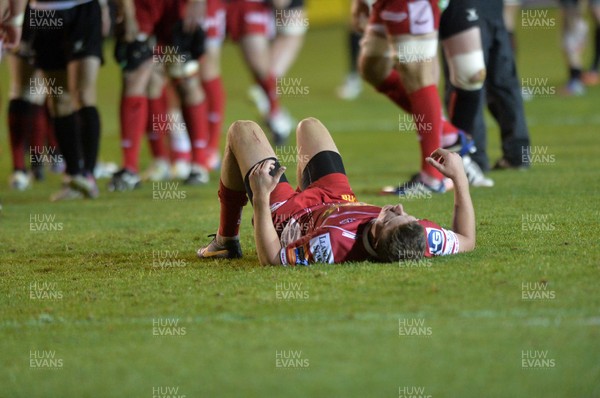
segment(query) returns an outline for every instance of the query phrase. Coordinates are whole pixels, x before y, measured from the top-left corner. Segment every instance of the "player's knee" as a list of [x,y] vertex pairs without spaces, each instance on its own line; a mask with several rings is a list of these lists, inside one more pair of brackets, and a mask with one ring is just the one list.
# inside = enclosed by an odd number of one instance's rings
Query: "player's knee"
[[297,132],[298,134],[302,134],[310,131],[314,129],[315,126],[320,126],[323,124],[316,118],[312,117],[308,117],[299,122],[297,128]]
[[233,143],[241,141],[250,134],[254,131],[260,130],[260,126],[256,122],[247,120],[239,120],[232,123],[228,130],[227,137],[228,141]]
[[486,70],[483,53],[481,50],[471,52],[450,57],[449,61],[450,71],[450,81],[454,87],[464,90],[472,91],[482,89],[486,76]]

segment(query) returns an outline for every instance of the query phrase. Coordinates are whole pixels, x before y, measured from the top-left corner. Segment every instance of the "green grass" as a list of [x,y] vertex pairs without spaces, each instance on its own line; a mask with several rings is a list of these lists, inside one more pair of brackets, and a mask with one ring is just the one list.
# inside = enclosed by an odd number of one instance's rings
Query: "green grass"
[[[528,172],[494,172],[495,188],[472,190],[477,216],[478,248],[470,254],[436,259],[422,267],[373,264],[318,265],[306,268],[259,267],[254,248],[249,207],[242,224],[243,260],[197,262],[194,252],[218,225],[217,174],[208,186],[198,188],[178,187],[188,196],[183,200],[153,200],[151,184],[131,193],[112,194],[103,189],[99,200],[67,203],[50,203],[47,198],[60,184],[57,175],[23,193],[2,189],[3,210],[0,219],[0,397],[153,397],[153,387],[171,387],[187,397],[398,397],[400,388],[424,389],[431,397],[600,397],[600,297],[597,284],[599,268],[598,145],[600,88],[594,88],[583,98],[538,98],[526,104],[533,145],[547,147],[555,163],[536,165]],[[339,102],[333,95],[345,66],[343,26],[311,30],[302,57],[290,73],[310,88],[309,96],[283,99],[296,117],[316,116],[329,125],[344,157],[349,177],[360,200],[382,205],[391,199],[375,195],[379,187],[407,179],[418,164],[415,134],[397,132],[398,110],[368,88],[358,102]],[[548,78],[549,85],[559,87],[564,77],[556,30],[520,31],[519,67],[522,77]],[[116,101],[119,90],[118,72],[111,61],[101,73],[100,104],[104,126],[102,159],[119,161]],[[256,113],[244,98],[249,78],[236,49],[228,44],[223,62],[228,94],[227,123],[240,118],[256,119]],[[406,202],[408,212],[451,225],[452,194]],[[521,359],[522,351],[545,351],[555,367],[523,369]],[[46,351],[62,360],[62,368],[30,368],[30,351]],[[522,300],[522,283],[545,283],[555,299]],[[153,336],[153,320],[176,319],[185,336]],[[54,216],[62,231],[30,232],[31,214]],[[299,352],[307,368],[275,368],[276,352]],[[522,231],[523,215],[547,215],[552,231]],[[31,283],[55,283],[53,291],[62,299],[31,300]],[[400,336],[400,319],[424,323],[430,336]],[[278,284],[299,284],[302,300],[277,299]],[[3,127],[0,181],[6,181],[10,167],[6,133]],[[156,251],[173,254],[182,267],[154,267]],[[500,157],[497,126],[489,119],[490,157]],[[1,66],[2,85],[7,88],[6,65]]]

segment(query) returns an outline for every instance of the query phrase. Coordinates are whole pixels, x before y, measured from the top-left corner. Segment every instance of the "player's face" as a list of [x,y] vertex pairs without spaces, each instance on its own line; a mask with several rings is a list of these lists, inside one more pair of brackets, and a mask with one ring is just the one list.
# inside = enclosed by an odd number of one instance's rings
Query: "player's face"
[[405,212],[402,205],[400,204],[394,206],[390,205],[387,205],[383,207],[374,223],[375,235],[381,237],[401,226],[418,220]]

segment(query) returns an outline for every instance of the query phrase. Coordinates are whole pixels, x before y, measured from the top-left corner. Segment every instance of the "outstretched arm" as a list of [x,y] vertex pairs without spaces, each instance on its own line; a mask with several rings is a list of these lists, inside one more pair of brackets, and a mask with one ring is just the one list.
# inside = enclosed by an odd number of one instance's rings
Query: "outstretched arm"
[[273,176],[269,173],[275,168],[275,160],[267,160],[257,165],[251,172],[249,178],[252,191],[254,196],[253,200],[255,240],[257,252],[261,265],[272,265],[281,264],[280,253],[282,247],[271,217],[270,206],[270,195],[277,185],[286,168],[281,166]]
[[459,241],[459,252],[466,252],[475,249],[476,237],[475,216],[472,202],[469,191],[469,186],[461,157],[457,154],[440,148],[432,153],[431,157],[426,160],[443,174],[454,182],[455,189],[453,231],[457,234]]

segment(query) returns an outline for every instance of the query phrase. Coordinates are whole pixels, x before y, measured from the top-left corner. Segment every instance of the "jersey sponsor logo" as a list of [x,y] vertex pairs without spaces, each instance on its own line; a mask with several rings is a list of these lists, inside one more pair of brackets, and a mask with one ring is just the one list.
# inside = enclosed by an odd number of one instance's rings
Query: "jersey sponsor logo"
[[399,23],[407,19],[409,15],[405,12],[401,12],[383,11],[381,14],[381,18],[385,21],[387,21]]
[[345,219],[340,221],[339,224],[340,225],[345,225],[349,223],[351,223],[357,220],[355,219],[357,218],[347,218]]
[[343,200],[345,200],[349,202],[357,202],[357,201],[356,197],[352,194],[342,194],[341,196]]
[[473,8],[468,8],[470,9],[466,9],[467,15],[466,17],[467,21],[472,22],[479,20],[479,15],[478,17],[477,9]]
[[444,235],[442,231],[438,229],[426,228],[427,236],[427,242],[431,255],[441,255],[443,252],[444,239]]
[[330,233],[325,233],[327,234],[320,235],[310,240],[309,245],[310,251],[312,254],[315,262],[328,263],[333,263],[334,261],[333,251],[330,238]]

